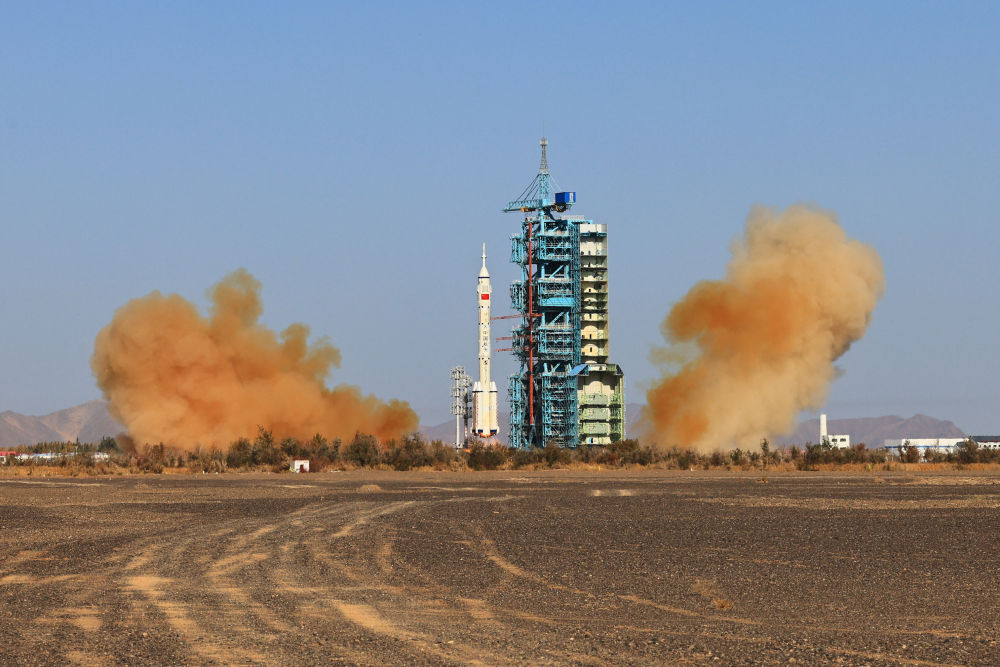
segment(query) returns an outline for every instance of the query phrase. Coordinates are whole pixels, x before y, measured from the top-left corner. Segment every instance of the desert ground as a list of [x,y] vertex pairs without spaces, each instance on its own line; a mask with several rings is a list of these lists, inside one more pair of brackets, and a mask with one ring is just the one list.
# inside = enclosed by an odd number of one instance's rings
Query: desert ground
[[968,472],[918,475],[819,473],[567,472],[396,473],[364,471],[314,474],[141,476],[108,478],[22,478],[0,479],[0,664],[66,664],[754,664],[821,663],[907,665],[1000,663],[1000,479]]

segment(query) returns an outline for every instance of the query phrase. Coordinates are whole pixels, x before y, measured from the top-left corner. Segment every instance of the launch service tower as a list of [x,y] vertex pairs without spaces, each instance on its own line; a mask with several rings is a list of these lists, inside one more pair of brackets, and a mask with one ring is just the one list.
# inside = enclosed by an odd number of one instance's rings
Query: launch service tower
[[543,447],[551,443],[565,447],[608,444],[625,438],[624,374],[619,365],[609,362],[608,259],[607,227],[577,215],[565,215],[576,201],[576,192],[553,192],[547,159],[547,139],[541,138],[541,164],[537,175],[517,199],[508,203],[504,210],[524,214],[520,233],[512,237],[512,261],[521,267],[521,279],[511,284],[510,293],[514,309],[521,315],[520,324],[513,329],[513,350],[520,363],[519,371],[509,378],[511,445],[520,448]]

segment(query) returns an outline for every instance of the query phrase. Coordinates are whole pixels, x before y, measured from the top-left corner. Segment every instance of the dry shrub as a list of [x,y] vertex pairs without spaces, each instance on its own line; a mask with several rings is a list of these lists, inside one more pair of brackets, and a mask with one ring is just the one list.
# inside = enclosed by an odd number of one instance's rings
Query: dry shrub
[[414,434],[398,440],[392,440],[387,443],[384,458],[384,463],[396,470],[403,471],[423,467],[429,467],[434,460],[431,452],[419,436]]
[[466,457],[467,465],[474,470],[494,470],[498,469],[506,462],[510,459],[510,451],[506,448],[490,446],[489,448],[479,443],[475,443],[466,451]]
[[341,448],[340,458],[346,463],[362,467],[373,467],[383,462],[383,449],[374,436],[358,432],[347,445]]

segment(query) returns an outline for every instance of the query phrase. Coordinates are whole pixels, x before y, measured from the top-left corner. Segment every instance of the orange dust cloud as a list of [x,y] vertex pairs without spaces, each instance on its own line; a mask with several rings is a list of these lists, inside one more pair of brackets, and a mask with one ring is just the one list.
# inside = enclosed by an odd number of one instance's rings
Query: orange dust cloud
[[691,447],[701,451],[758,444],[762,438],[791,431],[799,410],[819,407],[836,372],[833,362],[864,334],[885,284],[881,261],[872,246],[847,238],[833,213],[794,205],[783,212],[756,206],[748,216],[744,238],[734,241],[725,279],[699,282],[672,309],[660,327],[670,347],[653,353],[663,366],[685,354],[687,360],[674,365],[649,391],[641,419],[648,436],[661,446]]
[[309,344],[309,327],[294,323],[279,334],[261,324],[260,282],[242,268],[227,276],[210,291],[212,305],[208,318],[180,295],[155,292],[124,304],[97,337],[91,367],[115,417],[125,425],[131,437],[139,444],[162,443],[187,450],[202,446],[226,446],[237,438],[254,436],[261,425],[279,437],[309,438],[318,433],[328,437],[350,438],[358,430],[386,440],[415,430],[419,419],[406,402],[395,400],[386,402],[344,384],[328,390],[324,382],[331,368],[339,366],[341,355],[325,338]]

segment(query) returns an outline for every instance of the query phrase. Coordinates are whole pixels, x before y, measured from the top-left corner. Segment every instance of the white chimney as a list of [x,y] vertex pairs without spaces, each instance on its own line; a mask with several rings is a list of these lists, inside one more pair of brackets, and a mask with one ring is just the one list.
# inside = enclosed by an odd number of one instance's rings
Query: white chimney
[[827,414],[820,414],[820,444],[826,439],[828,435],[827,430]]

